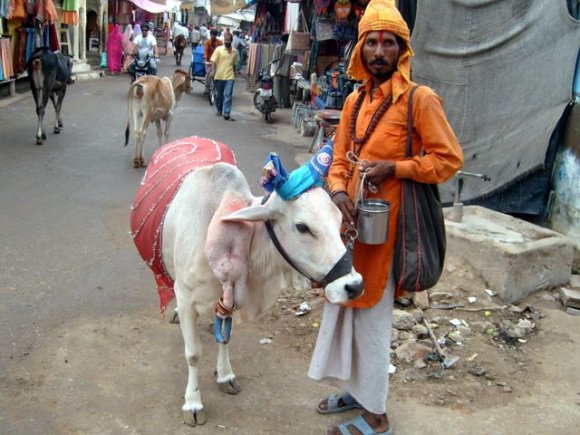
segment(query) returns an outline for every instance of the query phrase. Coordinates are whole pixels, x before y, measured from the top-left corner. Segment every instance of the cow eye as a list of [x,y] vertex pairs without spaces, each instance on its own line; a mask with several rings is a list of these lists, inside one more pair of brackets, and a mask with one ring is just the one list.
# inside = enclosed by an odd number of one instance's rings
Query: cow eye
[[296,228],[300,234],[309,234],[313,235],[312,231],[310,229],[306,224],[302,223],[298,223],[297,225],[296,223]]

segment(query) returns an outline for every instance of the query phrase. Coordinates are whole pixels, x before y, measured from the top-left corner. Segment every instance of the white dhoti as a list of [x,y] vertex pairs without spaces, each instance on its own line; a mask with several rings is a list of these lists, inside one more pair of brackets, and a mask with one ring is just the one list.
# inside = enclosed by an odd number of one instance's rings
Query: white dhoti
[[376,414],[386,413],[386,405],[389,383],[390,348],[394,297],[394,281],[391,273],[382,298],[375,306],[368,309],[355,309],[329,303],[325,303],[320,330],[309,369],[308,376],[314,380],[327,382],[349,393],[367,410]]

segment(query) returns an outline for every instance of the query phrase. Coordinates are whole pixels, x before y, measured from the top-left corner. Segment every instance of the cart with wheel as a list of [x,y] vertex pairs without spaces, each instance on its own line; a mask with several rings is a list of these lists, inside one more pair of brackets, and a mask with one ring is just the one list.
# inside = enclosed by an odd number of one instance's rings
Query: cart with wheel
[[203,47],[197,47],[192,54],[192,60],[189,71],[192,83],[192,89],[194,81],[202,84],[205,92],[206,86],[209,91],[208,96],[209,105],[213,105],[215,101],[213,74],[207,74],[208,70],[207,68],[211,68],[211,62],[205,62],[203,58]]

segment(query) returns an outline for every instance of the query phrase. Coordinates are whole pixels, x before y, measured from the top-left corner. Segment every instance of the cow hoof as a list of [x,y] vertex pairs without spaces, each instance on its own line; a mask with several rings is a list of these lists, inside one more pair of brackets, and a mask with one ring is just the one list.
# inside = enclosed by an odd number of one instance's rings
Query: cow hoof
[[241,387],[235,378],[227,382],[219,383],[218,381],[218,384],[220,388],[224,393],[232,395],[236,395],[240,393],[242,391]]
[[141,160],[140,163],[140,167],[144,168],[147,167],[147,163],[143,160]]
[[61,121],[59,121],[58,124],[61,129],[63,126],[63,122]]
[[42,140],[46,140],[47,138],[46,134],[43,132],[41,138],[42,136]]
[[42,139],[38,139],[37,137],[36,141],[36,145],[41,145],[43,144],[43,140]]
[[206,423],[207,419],[204,409],[196,411],[182,411],[184,423],[190,426],[194,427],[198,425],[202,425]]
[[134,159],[133,162],[133,167],[135,168],[139,168],[141,167],[141,163],[139,159]]
[[55,126],[54,130],[54,134],[60,134],[60,128],[56,128]]

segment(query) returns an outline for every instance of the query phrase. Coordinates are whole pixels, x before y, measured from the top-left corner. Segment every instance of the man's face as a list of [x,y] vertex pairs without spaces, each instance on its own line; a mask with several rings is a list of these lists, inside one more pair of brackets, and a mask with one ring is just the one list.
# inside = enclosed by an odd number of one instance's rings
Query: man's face
[[230,48],[232,43],[232,36],[230,34],[226,34],[226,36],[224,38],[224,44],[226,48]]
[[142,34],[144,37],[147,36],[148,32],[149,29],[146,27],[142,27]]
[[389,79],[396,69],[400,51],[400,47],[394,34],[386,31],[372,31],[367,34],[362,50],[362,56],[365,65],[373,77],[382,80]]

